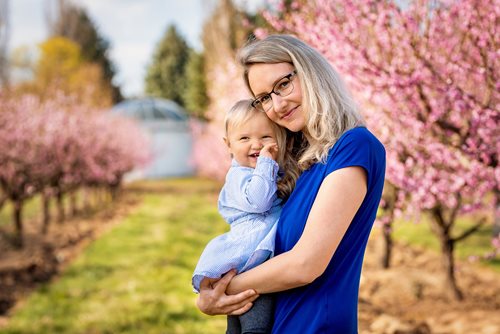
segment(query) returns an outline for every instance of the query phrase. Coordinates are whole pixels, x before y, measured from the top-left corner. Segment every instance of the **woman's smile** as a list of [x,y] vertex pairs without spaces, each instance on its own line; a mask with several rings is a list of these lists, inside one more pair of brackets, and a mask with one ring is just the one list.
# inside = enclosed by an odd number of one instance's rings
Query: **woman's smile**
[[299,107],[294,107],[282,116],[281,115],[281,119],[290,119],[293,115],[297,109]]

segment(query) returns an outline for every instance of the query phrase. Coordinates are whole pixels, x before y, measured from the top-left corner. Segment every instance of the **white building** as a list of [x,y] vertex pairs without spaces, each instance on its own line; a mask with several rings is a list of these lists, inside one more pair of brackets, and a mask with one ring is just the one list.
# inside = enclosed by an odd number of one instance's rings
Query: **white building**
[[189,119],[184,109],[174,102],[169,100],[154,98],[143,98],[141,99],[132,99],[124,101],[116,105],[112,108],[112,112],[138,120],[150,137],[152,146],[153,158],[150,164],[142,170],[136,171],[128,178],[157,178],[194,175],[194,168],[190,162],[192,147],[192,138],[189,127]]

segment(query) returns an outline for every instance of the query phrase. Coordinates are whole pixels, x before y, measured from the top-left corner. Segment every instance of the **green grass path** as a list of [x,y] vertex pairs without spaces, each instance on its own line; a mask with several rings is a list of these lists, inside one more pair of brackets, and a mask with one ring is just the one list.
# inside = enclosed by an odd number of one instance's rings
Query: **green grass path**
[[212,182],[196,179],[186,179],[143,183],[132,186],[132,191],[139,191],[143,187],[143,202],[121,223],[90,245],[64,272],[58,279],[41,287],[16,310],[7,327],[0,329],[1,333],[11,334],[18,333],[87,333],[222,333],[225,329],[225,317],[205,317],[195,307],[196,295],[192,292],[190,282],[191,274],[198,257],[207,241],[227,228],[217,212],[216,201],[219,185]]

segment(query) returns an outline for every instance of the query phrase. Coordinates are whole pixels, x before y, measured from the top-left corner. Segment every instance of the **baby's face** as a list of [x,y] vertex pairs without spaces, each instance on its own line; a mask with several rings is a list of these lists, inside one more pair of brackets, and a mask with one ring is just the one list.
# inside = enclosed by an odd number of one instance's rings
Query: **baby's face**
[[265,145],[273,143],[277,143],[276,136],[271,121],[264,113],[257,113],[248,120],[237,126],[233,126],[229,123],[228,132],[228,136],[226,142],[230,152],[235,160],[242,166],[255,168],[260,152]]

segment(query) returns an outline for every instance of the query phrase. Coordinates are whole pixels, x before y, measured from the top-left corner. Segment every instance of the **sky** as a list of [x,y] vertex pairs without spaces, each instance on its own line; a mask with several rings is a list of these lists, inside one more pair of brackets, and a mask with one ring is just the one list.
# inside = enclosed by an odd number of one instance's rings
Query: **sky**
[[[111,43],[110,57],[117,70],[116,83],[121,86],[124,97],[139,96],[143,94],[143,83],[146,69],[157,44],[170,24],[175,24],[178,31],[186,40],[190,46],[198,50],[202,49],[201,37],[202,27],[216,0],[211,0],[73,0],[73,2],[87,9],[88,14],[93,20],[102,36]],[[37,44],[47,38],[46,19],[44,8],[46,2],[55,0],[10,0],[10,25],[11,33],[9,45],[11,51],[23,45],[35,50]],[[254,10],[262,0],[242,0],[236,2],[241,3],[248,9]]]

